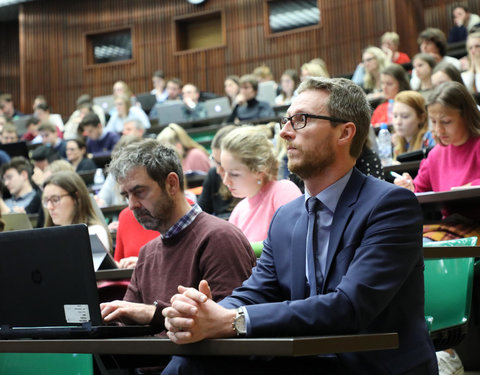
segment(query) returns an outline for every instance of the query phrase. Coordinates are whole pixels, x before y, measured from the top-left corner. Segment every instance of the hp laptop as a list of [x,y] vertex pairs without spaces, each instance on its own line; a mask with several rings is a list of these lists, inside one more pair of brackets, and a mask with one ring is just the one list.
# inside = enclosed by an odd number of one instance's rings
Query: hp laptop
[[184,104],[182,101],[178,101],[168,102],[168,101],[160,104],[156,104],[156,108],[158,116],[158,121],[159,125],[167,125],[171,123],[179,123],[186,122],[184,111]]
[[93,266],[95,271],[106,269],[114,269],[118,268],[115,261],[109,252],[105,247],[99,238],[96,234],[93,234],[89,236],[90,238],[90,243],[92,252]]
[[231,111],[230,103],[228,97],[219,97],[221,98],[216,98],[208,100],[204,102],[207,112],[208,118],[223,117],[230,115]]
[[108,114],[115,106],[114,101],[114,96],[112,95],[105,95],[107,96],[94,97],[92,102],[96,105],[100,106],[104,111],[104,112]]
[[0,266],[0,339],[37,338],[95,338],[141,336],[153,333],[151,326],[119,326],[103,325],[100,310],[87,225],[82,224],[44,228],[0,233],[0,252],[2,259]]
[[26,213],[10,213],[2,216],[2,218],[5,222],[5,226],[4,231],[10,231],[19,230],[32,229],[32,225],[30,219]]
[[16,156],[21,156],[27,158],[25,159],[29,159],[29,154],[27,145],[25,141],[21,141],[19,142],[12,143],[6,144],[0,144],[0,148],[4,151],[12,158]]

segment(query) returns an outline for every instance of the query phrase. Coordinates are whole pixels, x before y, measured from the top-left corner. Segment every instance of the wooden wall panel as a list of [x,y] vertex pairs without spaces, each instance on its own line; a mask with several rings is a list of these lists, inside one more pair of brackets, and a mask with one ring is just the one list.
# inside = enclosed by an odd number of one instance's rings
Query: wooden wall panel
[[19,25],[17,20],[12,22],[8,22],[0,23],[0,86],[0,91],[7,92],[12,94],[15,106],[19,107],[20,99],[20,69],[19,64],[20,60],[19,53]]
[[[169,77],[180,77],[183,81],[196,83],[201,90],[223,93],[223,79],[230,74],[244,75],[263,63],[270,66],[277,80],[286,68],[297,68],[314,57],[324,58],[331,76],[352,72],[360,59],[362,50],[368,45],[377,45],[384,31],[397,30],[403,38],[402,49],[411,54],[416,52],[416,31],[434,21],[447,30],[450,22],[445,10],[453,1],[381,0],[317,0],[321,13],[321,26],[270,37],[265,32],[264,0],[208,0],[204,5],[194,6],[183,0],[69,0],[42,0],[23,4],[20,23],[23,89],[21,94],[23,109],[29,111],[34,96],[41,93],[47,96],[54,111],[67,116],[73,111],[76,98],[85,92],[95,96],[110,94],[113,82],[124,79],[135,93],[151,90],[151,74],[161,67]],[[204,50],[179,53],[175,51],[174,18],[210,11],[221,11],[225,19],[226,46]],[[132,29],[134,56],[132,61],[95,66],[85,66],[85,34],[105,30],[127,27]],[[476,1],[468,0],[472,9],[477,10]]]

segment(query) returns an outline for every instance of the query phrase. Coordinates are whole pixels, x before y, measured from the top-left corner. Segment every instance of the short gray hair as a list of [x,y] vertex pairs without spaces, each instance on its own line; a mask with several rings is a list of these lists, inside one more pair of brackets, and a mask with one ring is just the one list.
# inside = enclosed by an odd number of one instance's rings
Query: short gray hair
[[[350,149],[350,155],[355,158],[359,157],[361,153],[369,132],[371,113],[371,108],[366,98],[364,91],[350,80],[343,78],[334,78],[310,77],[302,82],[298,89],[299,94],[308,90],[319,90],[329,92],[329,98],[327,104],[327,108],[330,116],[350,121],[354,123],[356,127],[356,133],[353,139]],[[339,124],[331,122],[333,128]]]
[[139,130],[145,130],[145,126],[144,125],[141,121],[136,118],[132,117],[127,117],[127,119],[123,122],[126,123],[133,123],[136,129]]
[[184,180],[182,167],[178,156],[175,150],[164,146],[155,140],[151,139],[146,139],[139,142],[135,142],[126,146],[114,154],[111,162],[108,167],[108,172],[112,174],[116,180],[125,179],[130,171],[138,167],[145,167],[149,176],[159,184],[163,189],[168,174],[172,172],[176,173],[179,179],[179,187],[183,192]]

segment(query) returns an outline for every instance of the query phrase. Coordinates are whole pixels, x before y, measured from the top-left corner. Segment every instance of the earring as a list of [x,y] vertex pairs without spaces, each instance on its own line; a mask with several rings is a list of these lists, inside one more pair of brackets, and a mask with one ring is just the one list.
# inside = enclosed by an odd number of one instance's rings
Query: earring
[[259,184],[260,186],[262,182],[259,178],[257,181],[258,186]]

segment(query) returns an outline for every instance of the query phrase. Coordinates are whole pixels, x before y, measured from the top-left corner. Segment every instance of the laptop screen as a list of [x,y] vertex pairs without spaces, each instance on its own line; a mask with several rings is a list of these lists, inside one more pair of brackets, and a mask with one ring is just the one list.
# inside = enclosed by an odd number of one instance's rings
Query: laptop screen
[[101,319],[88,228],[83,224],[54,227],[0,233],[0,252],[2,259],[0,266],[0,325],[8,325],[14,327],[75,326],[91,321],[92,325],[101,325]]

